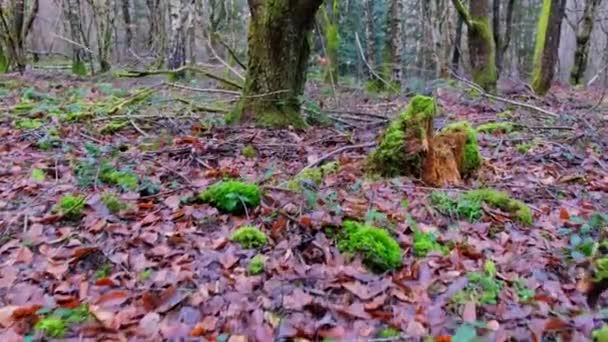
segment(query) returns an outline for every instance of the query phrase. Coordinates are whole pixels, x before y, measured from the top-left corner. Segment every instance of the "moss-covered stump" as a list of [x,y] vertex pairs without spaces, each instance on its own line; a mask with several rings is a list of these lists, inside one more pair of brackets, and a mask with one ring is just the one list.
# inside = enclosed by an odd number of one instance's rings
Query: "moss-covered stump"
[[424,152],[428,151],[429,143],[429,139],[432,138],[432,120],[437,111],[436,101],[433,98],[421,96],[416,96],[411,101],[406,111],[393,121],[384,135],[378,147],[369,158],[368,165],[371,172],[387,177],[393,177],[403,175],[414,175],[419,176],[421,171]]
[[433,118],[437,111],[437,105],[433,98],[421,96],[416,96],[411,101],[406,111],[390,124],[378,147],[368,159],[368,169],[372,172],[385,177],[410,176],[420,178],[429,185],[436,186],[456,185],[462,182],[462,177],[470,176],[481,164],[481,157],[477,143],[476,132],[468,122],[460,122],[449,125],[437,136],[433,136]]

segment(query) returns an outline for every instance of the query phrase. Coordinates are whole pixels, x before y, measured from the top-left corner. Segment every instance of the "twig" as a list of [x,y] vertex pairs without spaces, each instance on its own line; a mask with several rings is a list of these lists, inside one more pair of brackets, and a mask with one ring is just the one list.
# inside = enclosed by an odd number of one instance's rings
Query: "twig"
[[216,75],[204,69],[198,67],[192,66],[187,65],[174,70],[162,69],[145,71],[131,70],[122,71],[115,74],[118,77],[135,78],[149,76],[153,75],[170,74],[178,74],[185,71],[190,71],[200,73],[208,77],[238,89],[242,89],[244,87],[240,84],[236,83],[232,81]]
[[320,26],[317,21],[316,26],[317,30],[319,34],[319,40],[321,43],[322,50],[325,56],[329,58],[329,67],[327,71],[329,76],[330,82],[332,89],[332,93],[336,106],[340,105],[339,104],[337,95],[336,86],[333,73],[334,67],[336,71],[337,69],[338,71],[337,66],[332,65],[332,63],[331,59],[328,54],[325,44],[324,38],[321,33]]
[[331,158],[336,155],[346,151],[356,149],[363,148],[367,148],[376,146],[377,142],[369,142],[364,144],[352,145],[344,146],[333,151],[321,157],[320,158],[304,167],[302,171],[308,169],[312,168],[317,166],[323,162]]
[[532,105],[508,99],[487,93],[481,87],[474,83],[459,76],[455,72],[451,71],[454,78],[460,81],[471,88],[477,91],[484,97],[498,101],[506,103],[535,111],[546,115],[558,119],[559,115],[555,113],[545,109]]
[[219,34],[214,34],[216,35],[215,37],[219,42],[228,52],[236,62],[238,64],[244,69],[245,69],[246,71],[247,67],[243,62],[242,63],[236,54],[231,48],[228,44],[226,44],[223,40],[219,38]]
[[575,128],[568,126],[532,126],[514,123],[513,126],[515,126],[530,129],[549,130],[575,130]]
[[182,103],[186,104],[192,107],[192,109],[196,111],[200,111],[216,113],[228,113],[231,111],[224,109],[220,108],[216,108],[200,106],[188,100],[181,98],[176,98],[175,100]]
[[325,110],[326,112],[336,114],[347,114],[365,116],[382,119],[383,120],[388,121],[389,119],[386,115],[372,113],[355,111],[343,110]]
[[207,44],[209,49],[217,60],[219,61],[235,75],[243,81],[245,81],[245,77],[243,76],[230,65],[225,61],[221,58],[219,56],[216,52],[211,43],[211,37],[210,35]]
[[164,83],[169,86],[181,89],[205,93],[218,93],[223,94],[234,95],[238,96],[242,94],[241,93],[237,91],[209,88],[199,88],[187,86],[175,83],[168,82]]
[[375,77],[386,85],[392,90],[398,93],[399,93],[399,90],[397,89],[390,83],[385,80],[376,73],[372,67],[368,62],[365,57],[361,43],[357,33],[355,31],[355,37],[358,49],[359,49],[361,58],[374,77]]
[[146,137],[150,136],[138,126],[134,121],[132,117],[128,114],[126,115],[129,117],[128,119],[130,123],[134,128],[137,131],[141,134]]

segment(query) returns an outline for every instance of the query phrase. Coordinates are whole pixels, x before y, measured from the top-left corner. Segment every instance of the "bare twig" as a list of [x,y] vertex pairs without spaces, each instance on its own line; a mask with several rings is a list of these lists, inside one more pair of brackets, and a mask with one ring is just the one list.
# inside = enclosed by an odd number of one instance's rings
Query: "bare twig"
[[506,103],[535,111],[546,115],[555,118],[559,117],[559,115],[555,113],[545,109],[532,105],[517,101],[504,98],[494,95],[490,94],[486,92],[478,85],[457,75],[456,73],[452,71],[453,77],[473,89],[477,91],[484,97],[494,100]]
[[323,162],[335,156],[336,155],[346,151],[351,150],[363,148],[367,148],[376,146],[377,142],[369,142],[364,144],[352,145],[344,146],[333,151],[321,157],[320,158],[304,167],[303,170],[309,169],[317,166]]
[[211,43],[211,37],[210,35],[208,41],[207,39],[207,44],[209,49],[212,53],[214,57],[236,76],[243,81],[245,81],[245,77],[242,75],[229,64],[221,58],[219,56],[216,52]]
[[216,93],[239,96],[241,93],[237,91],[227,90],[223,89],[205,88],[199,88],[187,86],[176,83],[166,82],[165,84],[172,87],[180,89],[188,90],[196,92],[209,93]]
[[375,77],[382,82],[389,88],[394,91],[398,93],[400,91],[397,89],[390,83],[385,80],[375,72],[373,68],[368,62],[365,57],[361,43],[357,33],[355,31],[355,37],[358,49],[360,53],[360,55],[363,61],[367,67],[374,77]]

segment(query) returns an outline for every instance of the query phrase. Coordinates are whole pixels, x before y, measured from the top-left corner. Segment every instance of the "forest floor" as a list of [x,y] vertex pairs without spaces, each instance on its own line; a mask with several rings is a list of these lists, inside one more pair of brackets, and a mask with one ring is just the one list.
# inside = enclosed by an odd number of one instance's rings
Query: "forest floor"
[[[557,85],[545,100],[534,97],[524,90],[503,89],[504,96],[558,113],[557,117],[481,97],[473,91],[447,84],[435,91],[443,113],[436,121],[436,128],[457,120],[468,120],[476,126],[497,120],[516,123],[509,131],[477,134],[485,161],[480,171],[461,188],[436,189],[409,178],[379,179],[365,175],[365,160],[389,119],[404,109],[409,99],[366,94],[359,90],[340,88],[336,97],[325,87],[309,86],[307,105],[310,118],[330,119],[335,125],[303,131],[260,129],[222,125],[222,115],[238,98],[231,93],[200,92],[164,84],[162,79],[85,81],[59,74],[30,74],[0,78],[0,341],[56,337],[75,340],[172,340],[263,341],[299,339],[303,341],[385,341],[434,339],[438,341],[507,340],[585,340],[608,319],[608,310],[588,306],[584,290],[588,261],[608,226],[608,100],[601,101],[601,90],[575,90]],[[392,272],[379,274],[366,270],[358,256],[348,257],[338,252],[330,227],[340,227],[347,217],[391,230],[403,250],[403,266]],[[534,212],[534,223],[526,227],[499,209],[482,205],[469,221],[435,199],[482,187],[498,189],[526,203]],[[222,213],[209,205],[190,201],[196,194],[225,177],[257,183],[263,190],[262,205],[240,217]],[[339,168],[308,188],[288,186],[288,181],[307,166],[338,160]],[[258,226],[268,237],[268,245],[257,250],[242,248],[229,238],[242,225]],[[413,249],[414,230],[431,239],[435,250],[423,254]],[[251,275],[250,262],[259,253],[265,260],[262,274]],[[220,109],[211,114],[199,107]],[[117,177],[103,177],[107,169]]]

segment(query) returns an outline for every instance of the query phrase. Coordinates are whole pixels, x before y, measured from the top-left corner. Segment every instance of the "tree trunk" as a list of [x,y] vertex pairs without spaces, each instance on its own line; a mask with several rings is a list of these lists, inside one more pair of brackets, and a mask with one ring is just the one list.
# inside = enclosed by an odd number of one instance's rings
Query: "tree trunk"
[[464,19],[459,14],[458,21],[456,25],[456,31],[454,41],[454,47],[453,51],[451,64],[454,71],[458,71],[460,67],[461,47],[462,37],[462,33],[464,25]]
[[[376,58],[375,35],[374,26],[374,16],[373,12],[374,4],[374,0],[365,0],[365,32],[367,52],[366,57],[368,64],[373,68],[375,68]],[[373,76],[371,72],[368,72],[368,78],[373,80]]]
[[494,92],[496,88],[497,74],[495,57],[496,49],[490,21],[490,9],[488,4],[488,0],[470,0],[469,8],[468,12],[460,0],[452,0],[455,6],[468,28],[468,40],[470,59],[473,76],[473,81],[479,85],[485,90],[490,92]]
[[185,14],[186,5],[184,0],[169,0],[170,21],[171,29],[169,44],[168,54],[166,58],[167,68],[172,69],[177,69],[185,65],[186,57],[186,41],[185,22],[186,12]]
[[338,4],[337,0],[333,0],[330,4],[331,10],[330,14],[326,8],[321,8],[321,12],[323,20],[324,41],[324,49],[326,54],[327,62],[325,78],[325,82],[332,84],[337,84],[339,75],[338,70],[338,56],[340,40],[338,22]]
[[566,0],[544,0],[537,31],[534,56],[532,89],[539,95],[545,95],[550,88],[555,72],[555,65],[557,63],[561,32],[561,26],[564,14]]
[[130,1],[128,0],[122,0],[121,6],[123,18],[125,25],[125,35],[127,47],[127,49],[131,49],[132,47],[133,40],[132,25],[130,9]]
[[388,36],[388,57],[385,62],[389,70],[388,76],[391,81],[399,85],[401,84],[402,74],[402,17],[403,13],[402,0],[391,0],[389,9]]
[[577,85],[581,83],[585,75],[588,59],[590,44],[590,38],[594,27],[595,15],[602,0],[587,0],[585,6],[583,17],[579,24],[576,42],[576,49],[574,55],[574,64],[571,71],[570,81],[572,85]]
[[80,4],[79,0],[71,1],[73,0],[66,0],[65,4],[67,8],[64,8],[69,24],[71,39],[77,44],[72,44],[72,72],[77,75],[82,76],[86,75],[87,72],[85,62],[85,58],[86,54],[85,51],[81,46],[83,46],[82,39],[82,32],[79,19],[80,13]]
[[270,127],[305,127],[305,122],[299,114],[300,106],[299,98],[303,93],[306,77],[307,65],[310,53],[309,36],[313,27],[315,15],[323,0],[249,0],[251,15],[248,38],[249,54],[247,76],[241,101],[233,113],[232,121],[255,121],[258,125]]

